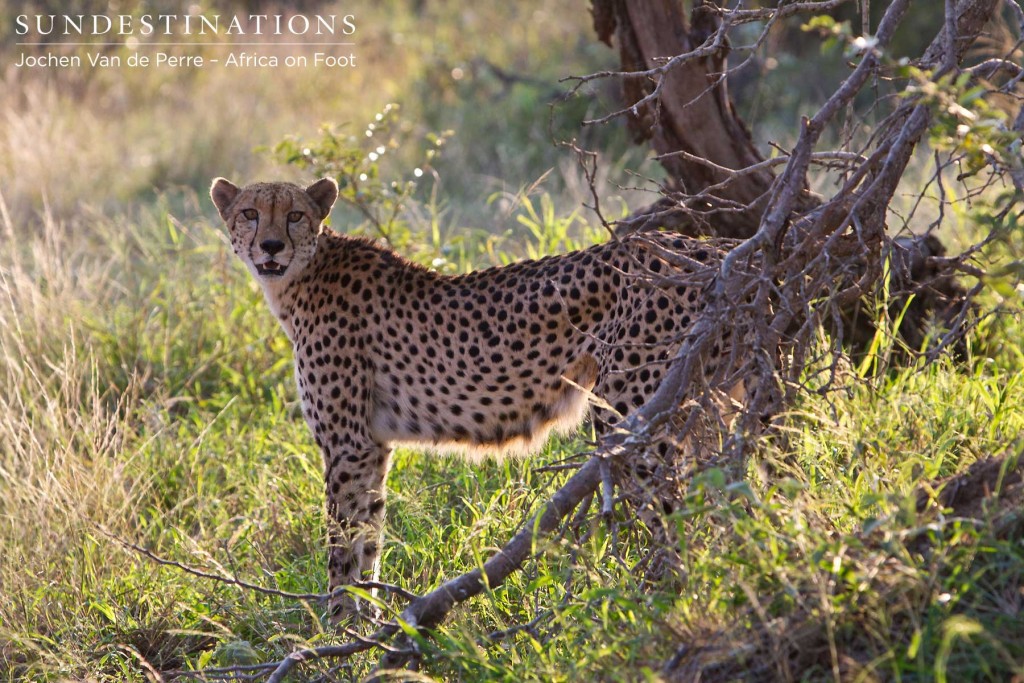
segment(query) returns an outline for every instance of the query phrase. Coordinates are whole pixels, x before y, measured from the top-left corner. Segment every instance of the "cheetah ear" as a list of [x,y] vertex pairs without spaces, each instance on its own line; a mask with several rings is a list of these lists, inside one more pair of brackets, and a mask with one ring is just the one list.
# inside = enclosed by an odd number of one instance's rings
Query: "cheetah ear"
[[320,218],[323,219],[329,215],[332,207],[337,199],[339,190],[336,181],[332,178],[324,178],[308,186],[305,190],[307,194],[311,197],[321,212]]
[[238,187],[223,177],[218,177],[213,182],[211,186],[210,193],[211,198],[222,218],[227,222],[227,212],[241,190]]

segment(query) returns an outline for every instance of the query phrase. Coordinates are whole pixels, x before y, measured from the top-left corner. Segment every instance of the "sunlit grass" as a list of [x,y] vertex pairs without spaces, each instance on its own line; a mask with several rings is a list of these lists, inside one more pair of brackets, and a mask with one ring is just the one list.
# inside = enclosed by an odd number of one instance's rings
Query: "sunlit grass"
[[[302,643],[336,642],[320,605],[258,594],[155,563],[119,542],[137,543],[170,560],[293,593],[326,588],[320,458],[296,405],[289,345],[245,272],[231,254],[202,193],[211,176],[288,177],[265,150],[288,134],[313,135],[323,121],[364,123],[388,101],[401,101],[408,125],[457,131],[437,166],[442,185],[410,210],[413,229],[430,236],[412,252],[422,261],[445,255],[456,270],[582,244],[603,235],[578,208],[589,196],[572,159],[550,145],[543,88],[520,84],[505,89],[478,59],[483,56],[548,83],[615,57],[599,45],[563,51],[589,29],[586,11],[549,2],[539,10],[510,3],[473,9],[456,2],[430,2],[415,18],[384,2],[367,18],[366,53],[375,70],[337,75],[207,71],[180,81],[151,71],[79,82],[4,76],[6,97],[0,104],[0,233],[6,245],[0,256],[0,680],[146,680],[147,671],[277,660]],[[1024,326],[1014,300],[989,294],[983,305],[1001,304],[1000,317],[974,334],[970,358],[858,377],[854,367],[841,368],[846,390],[802,398],[782,422],[783,439],[768,440],[733,481],[704,476],[677,517],[685,572],[669,592],[641,587],[629,569],[645,552],[633,539],[613,539],[596,520],[586,538],[542,541],[538,558],[508,581],[458,609],[424,647],[423,674],[437,679],[515,681],[685,679],[661,668],[683,645],[705,657],[776,668],[774,659],[742,660],[757,639],[810,631],[824,639],[826,655],[792,677],[817,680],[835,677],[827,644],[839,644],[841,678],[916,680],[1006,679],[1024,674],[1022,547],[972,522],[919,516],[912,505],[915,489],[993,455],[1020,450],[1024,413]],[[552,443],[534,460],[473,463],[400,450],[392,469],[382,579],[420,593],[483,562],[566,476],[534,471],[583,448],[570,441]],[[613,131],[593,145],[613,150],[602,166],[602,188],[619,197],[624,136]],[[375,660],[367,656],[339,671],[339,678],[367,674]],[[488,635],[540,617],[537,627],[494,641]],[[503,40],[480,47],[480,26],[503,26]],[[972,215],[962,204],[954,214],[957,228],[969,229]],[[585,99],[562,110],[569,119],[596,105]],[[533,195],[519,193],[554,168]],[[930,539],[924,552],[912,544],[916,533]],[[914,225],[934,217],[923,208]]]
[[[2,270],[0,434],[0,555],[2,665],[8,680],[87,676],[142,680],[147,663],[160,670],[279,658],[300,642],[331,642],[320,606],[258,595],[161,566],[123,547],[116,539],[137,543],[171,559],[282,590],[314,593],[324,588],[320,463],[295,402],[288,347],[254,287],[206,218],[184,223],[158,207],[176,205],[196,216],[195,199],[185,197],[133,216],[110,214],[64,224],[43,212],[32,235],[5,219],[3,231],[23,235]],[[864,540],[881,529],[895,538],[918,523],[908,501],[918,485],[960,471],[976,460],[1017,447],[1024,416],[1020,353],[1010,347],[990,358],[972,358],[966,367],[946,361],[859,380],[827,400],[804,398],[787,420],[788,450],[766,449],[748,465],[747,484],[720,489],[708,478],[679,518],[685,573],[677,594],[650,593],[626,569],[642,557],[643,547],[619,543],[625,567],[611,558],[606,533],[599,525],[579,549],[566,540],[543,543],[540,558],[503,586],[461,608],[425,650],[430,675],[493,680],[573,680],[598,670],[601,678],[632,680],[647,667],[653,675],[683,641],[707,639],[708,629],[733,632],[738,614],[757,635],[764,619],[810,613],[836,627],[839,639],[870,660],[878,676],[933,675],[940,652],[951,671],[1020,671],[1019,579],[1024,561],[1019,548],[970,527],[950,527],[927,559],[890,544],[881,550]],[[472,464],[400,450],[392,474],[383,579],[420,592],[478,564],[512,533],[559,480],[532,470],[577,448],[553,443],[538,460]],[[541,616],[541,627],[491,644],[487,634]],[[920,620],[910,631],[889,613],[895,608]],[[1003,328],[1020,334],[1021,322],[1009,318]],[[352,672],[367,671],[371,660],[359,660]],[[975,635],[950,636],[961,625]],[[851,628],[869,629],[853,639]]]

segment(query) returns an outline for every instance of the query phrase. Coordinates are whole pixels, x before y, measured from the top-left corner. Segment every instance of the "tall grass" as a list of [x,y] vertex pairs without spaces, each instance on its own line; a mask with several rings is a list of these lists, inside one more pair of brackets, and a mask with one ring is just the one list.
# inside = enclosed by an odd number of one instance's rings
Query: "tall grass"
[[[590,44],[586,12],[557,2],[472,7],[449,1],[425,3],[417,16],[402,2],[381,3],[366,11],[365,58],[374,68],[337,74],[206,71],[180,79],[153,71],[92,76],[5,74],[0,110],[0,363],[0,680],[144,680],[156,671],[272,660],[301,644],[343,639],[324,622],[322,605],[255,593],[157,562],[124,545],[137,544],[166,559],[290,592],[318,592],[325,586],[320,458],[299,413],[291,377],[290,349],[245,271],[236,264],[202,193],[211,175],[288,177],[265,151],[287,134],[313,135],[323,121],[364,123],[387,101],[398,100],[415,134],[455,127],[455,138],[436,166],[442,184],[412,207],[409,220],[428,237],[416,257],[445,256],[460,269],[558,249],[597,237],[576,211],[588,192],[571,160],[547,142],[545,96],[557,77],[592,70],[615,55]],[[960,365],[947,361],[864,376],[843,368],[846,391],[803,398],[784,419],[782,440],[767,441],[734,482],[712,472],[694,481],[690,505],[677,516],[685,571],[670,591],[649,590],[628,569],[643,558],[644,543],[613,537],[597,521],[585,536],[545,541],[524,571],[461,609],[424,648],[423,675],[454,680],[684,680],[690,663],[708,673],[767,669],[783,679],[791,637],[810,632],[824,654],[787,674],[810,680],[998,680],[1024,675],[1021,545],[976,522],[917,514],[912,492],[988,456],[1021,449],[1024,395],[1021,319],[1013,301],[1002,300],[1003,317],[971,338],[977,353]],[[470,464],[400,450],[391,475],[383,579],[421,592],[480,564],[562,480],[534,469],[580,450],[574,442],[554,442],[534,460]],[[610,150],[601,187],[640,204],[644,196],[623,192],[623,132],[613,129],[593,145]],[[542,81],[503,84],[481,57]],[[584,98],[554,123],[566,130],[596,102]],[[342,679],[367,674],[373,662],[363,658],[333,674]],[[503,40],[481,43],[474,28],[504,26]],[[538,195],[519,193],[552,168]],[[661,666],[678,654],[684,663],[672,673]],[[535,620],[536,628],[499,632]]]
[[[203,217],[183,223],[167,211],[172,205],[199,216],[195,197],[186,195],[131,214],[98,214],[64,222],[43,210],[28,232],[1,210],[3,233],[17,237],[0,273],[0,402],[0,669],[7,680],[79,679],[142,680],[148,671],[280,658],[300,642],[325,643],[340,637],[323,624],[321,606],[251,593],[156,563],[122,545],[134,542],[170,559],[286,591],[315,592],[324,587],[319,459],[294,402],[288,345],[212,223]],[[918,517],[909,501],[917,486],[962,470],[977,459],[1020,447],[1024,394],[1020,352],[1008,344],[1002,352],[959,366],[947,361],[858,380],[851,366],[847,392],[801,402],[787,419],[788,448],[766,446],[737,483],[706,475],[694,483],[692,505],[678,516],[685,574],[671,593],[649,592],[627,570],[643,556],[643,546],[619,540],[620,565],[600,524],[578,548],[568,539],[541,544],[539,558],[507,584],[476,600],[425,646],[427,672],[442,678],[517,680],[634,679],[645,670],[653,677],[682,643],[696,643],[719,658],[752,647],[782,623],[803,634],[805,618],[843,654],[841,677],[912,678],[999,677],[1022,671],[1020,582],[1024,552],[980,526]],[[573,452],[574,444],[554,444],[536,461],[474,464],[400,451],[394,468],[384,554],[385,580],[420,590],[477,565],[559,481],[532,469]],[[491,643],[488,633],[539,618],[539,626]],[[827,655],[801,673],[812,679],[834,676]],[[933,535],[933,549],[922,555],[911,543],[921,532]],[[1020,320],[1008,319],[1003,327],[1010,335],[1023,332]],[[344,676],[369,670],[362,659]],[[544,217],[523,208],[524,221]],[[559,221],[540,230],[558,235]]]

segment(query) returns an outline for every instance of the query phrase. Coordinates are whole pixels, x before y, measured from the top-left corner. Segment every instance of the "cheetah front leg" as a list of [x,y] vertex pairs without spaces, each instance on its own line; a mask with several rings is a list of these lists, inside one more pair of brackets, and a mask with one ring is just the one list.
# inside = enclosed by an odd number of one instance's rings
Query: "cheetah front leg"
[[[376,579],[379,568],[380,539],[385,510],[386,480],[392,448],[371,435],[369,427],[371,412],[365,358],[338,356],[331,359],[336,371],[316,373],[308,369],[322,364],[324,356],[316,357],[321,348],[329,348],[331,340],[321,337],[300,337],[296,343],[296,378],[302,401],[303,413],[323,456],[327,525],[329,590],[334,593],[341,587],[360,581]],[[340,591],[333,595],[329,604],[332,620],[336,622],[356,615],[361,605],[349,592]]]
[[[329,587],[332,592],[341,587],[365,580],[376,581],[379,573],[380,545],[386,498],[386,478],[390,461],[391,447],[370,442],[362,444],[358,447],[324,448],[325,474],[325,487],[327,506]],[[356,615],[360,610],[360,601],[343,591],[330,598],[331,620],[336,622]]]

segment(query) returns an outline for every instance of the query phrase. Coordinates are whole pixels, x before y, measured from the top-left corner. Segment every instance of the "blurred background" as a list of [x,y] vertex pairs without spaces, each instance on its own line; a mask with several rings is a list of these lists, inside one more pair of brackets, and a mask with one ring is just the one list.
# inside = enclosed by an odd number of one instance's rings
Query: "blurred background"
[[[306,2],[283,5],[224,1],[212,6],[175,2],[48,2],[0,1],[0,89],[0,176],[5,200],[14,215],[24,215],[44,203],[61,216],[80,212],[83,204],[102,210],[150,201],[158,194],[203,193],[212,175],[226,175],[240,182],[271,178],[309,178],[273,152],[283,139],[313,140],[328,125],[342,143],[371,150],[386,144],[387,156],[380,171],[388,182],[411,178],[437,134],[446,137],[443,149],[429,160],[431,172],[419,182],[418,199],[435,196],[443,227],[483,228],[496,234],[516,227],[502,198],[543,179],[538,189],[548,194],[559,212],[578,208],[587,195],[574,155],[560,143],[573,142],[600,153],[600,191],[640,208],[662,172],[656,163],[644,161],[647,150],[630,146],[622,120],[584,128],[579,123],[617,109],[618,83],[600,79],[566,100],[566,77],[617,67],[617,53],[595,40],[588,3],[560,0],[475,5],[446,0],[389,0],[382,2]],[[290,14],[355,14],[357,67],[348,69],[227,67],[210,64],[204,68],[16,68],[14,17],[20,14]],[[760,145],[789,143],[799,115],[810,113],[848,70],[841,50],[822,51],[819,36],[800,30],[801,18],[779,23],[756,52],[738,49],[752,44],[764,27],[755,21],[733,35],[733,66],[747,60],[730,82],[734,99]],[[919,3],[894,44],[894,55],[919,54],[942,18]],[[144,47],[142,53],[226,55],[232,36],[220,36],[225,45]],[[397,105],[388,139],[363,140],[365,129],[387,105]],[[266,47],[236,49],[268,55],[309,54],[316,48],[275,46],[289,36],[261,36]],[[200,42],[200,36],[141,37],[141,41]],[[55,52],[83,55],[97,48],[70,45]],[[127,57],[127,48],[103,47],[102,53]],[[345,224],[359,220],[358,212],[342,216]],[[883,3],[873,3],[872,14],[881,14]],[[861,20],[847,7],[848,19]]]

